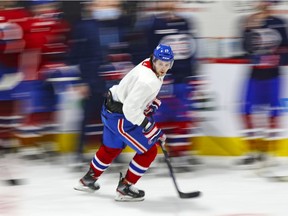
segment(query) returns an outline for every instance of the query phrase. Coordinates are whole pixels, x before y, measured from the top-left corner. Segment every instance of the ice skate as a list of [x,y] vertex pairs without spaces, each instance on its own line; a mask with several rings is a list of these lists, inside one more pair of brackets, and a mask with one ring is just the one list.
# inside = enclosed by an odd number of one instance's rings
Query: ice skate
[[239,167],[239,168],[246,169],[255,169],[259,168],[260,164],[259,166],[259,159],[257,154],[248,154],[244,156],[240,159],[235,162],[235,165]]
[[172,157],[170,158],[171,160],[172,165],[175,171],[175,172],[179,173],[186,172],[194,171],[198,169],[204,165],[203,163],[197,156],[193,155],[182,155],[184,156]]
[[97,178],[94,177],[94,173],[92,169],[90,168],[88,172],[87,172],[85,176],[80,179],[78,185],[73,188],[76,190],[88,192],[93,192],[100,189],[100,185],[97,182]]
[[122,178],[122,173],[120,173],[120,178],[118,186],[116,190],[116,195],[115,199],[116,201],[125,202],[129,202],[142,201],[144,200],[145,192],[142,190],[140,190],[135,187],[131,184],[127,182],[126,183],[123,177]]
[[258,157],[257,158],[259,162],[262,162],[262,167],[274,167],[279,165],[279,162],[276,157],[267,153],[259,153]]
[[249,169],[263,168],[265,167],[276,166],[277,164],[277,162],[275,158],[273,157],[269,157],[267,154],[263,153],[259,153],[255,154],[249,154],[245,156],[241,159],[236,162],[236,164],[237,166]]

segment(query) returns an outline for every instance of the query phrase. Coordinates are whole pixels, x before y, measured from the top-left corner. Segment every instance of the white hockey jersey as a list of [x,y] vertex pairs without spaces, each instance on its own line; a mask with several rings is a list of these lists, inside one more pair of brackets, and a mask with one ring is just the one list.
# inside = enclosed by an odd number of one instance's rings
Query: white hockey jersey
[[145,118],[144,111],[147,106],[155,99],[159,92],[163,83],[164,77],[157,77],[155,73],[153,72],[151,63],[150,63],[149,59],[145,59],[128,73],[125,75],[118,85],[115,85],[110,88],[114,101],[122,102],[123,106],[123,113],[127,120],[136,125],[141,125]]

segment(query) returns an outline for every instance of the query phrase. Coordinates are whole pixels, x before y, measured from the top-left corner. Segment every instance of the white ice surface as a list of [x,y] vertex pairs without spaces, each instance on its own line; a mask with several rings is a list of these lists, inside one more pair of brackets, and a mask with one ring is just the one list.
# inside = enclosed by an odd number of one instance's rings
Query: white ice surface
[[[242,170],[236,169],[232,166],[212,166],[206,166],[196,171],[183,174],[176,174],[179,186],[183,192],[189,192],[195,190],[200,190],[203,194],[200,198],[192,199],[180,199],[178,196],[171,179],[167,174],[167,167],[154,168],[156,172],[165,173],[163,175],[148,173],[137,183],[137,187],[145,190],[146,194],[144,202],[127,203],[119,202],[114,201],[115,191],[118,181],[119,173],[110,172],[104,173],[99,181],[101,187],[99,191],[91,194],[83,192],[75,191],[73,187],[84,173],[80,172],[70,172],[69,167],[66,162],[62,162],[53,164],[37,160],[35,161],[24,161],[20,166],[22,175],[26,180],[26,184],[19,186],[5,186],[0,180],[0,216],[7,216],[91,216],[95,215],[100,216],[125,216],[129,215],[142,216],[152,215],[175,216],[288,216],[288,183],[282,182],[272,182],[260,177],[256,174],[255,170]],[[0,179],[4,179],[0,174]],[[226,160],[225,157],[221,160]]]

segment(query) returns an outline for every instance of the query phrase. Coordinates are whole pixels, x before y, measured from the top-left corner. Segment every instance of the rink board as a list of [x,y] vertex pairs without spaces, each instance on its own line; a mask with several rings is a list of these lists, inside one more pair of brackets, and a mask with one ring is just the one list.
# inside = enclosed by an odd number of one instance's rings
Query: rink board
[[[221,155],[234,156],[244,154],[247,150],[246,142],[241,139],[240,134],[242,127],[239,116],[239,109],[241,101],[241,95],[243,88],[243,83],[249,70],[249,65],[241,64],[216,64],[202,64],[199,72],[206,76],[209,81],[207,88],[208,91],[213,92],[215,105],[215,109],[204,114],[206,120],[200,124],[202,136],[191,139],[191,145],[196,146],[200,155]],[[61,125],[61,129],[55,138],[61,152],[73,152],[75,149],[78,133],[77,126],[82,112],[76,107],[72,107],[68,110],[63,110],[59,122]],[[283,129],[282,138],[276,142],[278,148],[276,154],[280,156],[288,156],[288,121],[287,117],[288,107],[288,85],[284,84],[288,82],[288,75],[287,67],[282,67],[281,71],[283,82],[283,86],[281,98],[283,107],[283,117],[281,123],[281,129]],[[100,143],[96,140],[91,140],[88,144],[85,150],[96,149]],[[71,100],[77,98],[70,95]],[[128,147],[125,151],[131,151]],[[72,128],[74,132],[69,132]],[[67,101],[68,97],[64,96]],[[71,104],[71,101],[66,102]]]
[[[193,146],[197,151],[199,155],[222,156],[237,156],[241,155],[247,151],[247,143],[239,137],[222,137],[202,136],[204,137],[191,138],[191,148],[193,144]],[[59,146],[59,150],[64,153],[74,152],[76,147],[76,141],[79,134],[73,134],[59,134],[57,138],[57,142]],[[277,151],[272,153],[278,156],[288,156],[288,139],[281,139],[283,140],[274,141],[275,145],[277,145]],[[87,145],[85,149],[86,152],[91,152],[95,150],[100,146],[100,142],[92,142]],[[134,151],[131,148],[127,147],[123,152],[129,153]],[[267,142],[263,142],[263,145],[267,145]],[[159,148],[159,154],[161,151]]]

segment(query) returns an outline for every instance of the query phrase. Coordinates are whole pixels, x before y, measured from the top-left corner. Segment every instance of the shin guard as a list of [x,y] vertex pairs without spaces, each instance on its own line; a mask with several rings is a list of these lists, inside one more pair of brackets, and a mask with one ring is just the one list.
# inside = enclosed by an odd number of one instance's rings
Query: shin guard
[[142,154],[136,154],[133,158],[129,165],[129,167],[126,174],[125,179],[129,182],[133,184],[136,184],[137,182],[148,169],[155,158],[157,154],[157,149],[156,145],[153,145],[148,151]]

